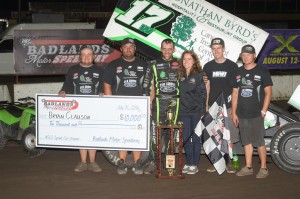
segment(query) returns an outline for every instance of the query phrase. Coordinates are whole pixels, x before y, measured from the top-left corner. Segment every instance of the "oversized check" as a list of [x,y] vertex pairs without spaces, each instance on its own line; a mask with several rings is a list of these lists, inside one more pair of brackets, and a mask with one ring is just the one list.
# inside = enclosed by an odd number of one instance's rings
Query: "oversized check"
[[90,149],[114,150],[149,151],[150,123],[150,98],[142,96],[136,97],[130,96],[113,96],[69,95],[63,98],[56,95],[36,94],[36,143],[37,147],[67,148]]

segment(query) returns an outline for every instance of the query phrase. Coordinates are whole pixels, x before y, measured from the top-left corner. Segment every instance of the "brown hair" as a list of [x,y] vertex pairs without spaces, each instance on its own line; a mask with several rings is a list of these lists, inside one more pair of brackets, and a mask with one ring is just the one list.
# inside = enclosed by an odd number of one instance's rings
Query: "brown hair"
[[197,73],[203,72],[202,71],[202,67],[200,63],[200,61],[197,55],[194,51],[188,50],[187,50],[183,52],[181,56],[179,69],[178,70],[178,76],[180,80],[186,73],[186,70],[183,65],[183,58],[185,54],[190,54],[192,57],[194,61],[193,67],[192,68],[190,72],[190,74]]

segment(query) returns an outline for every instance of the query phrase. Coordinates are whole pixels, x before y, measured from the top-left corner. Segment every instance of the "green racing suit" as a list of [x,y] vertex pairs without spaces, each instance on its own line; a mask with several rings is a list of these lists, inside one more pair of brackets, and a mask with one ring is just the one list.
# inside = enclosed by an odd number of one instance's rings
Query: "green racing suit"
[[[151,88],[154,84],[154,98],[152,102],[152,122],[150,144],[150,157],[156,164],[157,158],[157,139],[156,124],[167,124],[166,116],[166,112],[171,109],[174,114],[174,117],[172,123],[175,124],[177,123],[179,107],[179,87],[178,74],[179,62],[175,59],[169,60],[171,61],[166,61],[160,58],[160,59],[149,62],[146,72],[143,84],[145,95],[150,96],[151,94]],[[169,146],[168,136],[163,136],[165,144],[165,152],[167,155]]]

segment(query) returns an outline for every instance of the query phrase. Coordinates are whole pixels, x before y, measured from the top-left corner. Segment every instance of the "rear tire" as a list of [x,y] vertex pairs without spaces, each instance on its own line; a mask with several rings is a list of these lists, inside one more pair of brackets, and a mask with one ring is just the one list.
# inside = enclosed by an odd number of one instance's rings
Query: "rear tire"
[[296,122],[294,123],[290,123],[286,124],[277,130],[276,134],[273,137],[271,143],[271,156],[275,164],[281,169],[287,172],[292,173],[300,173],[300,122]]
[[33,127],[28,127],[30,128],[26,129],[22,137],[22,143],[25,151],[32,157],[37,157],[43,155],[45,153],[46,149],[41,148],[37,148],[35,144],[36,137],[35,132],[35,128]]

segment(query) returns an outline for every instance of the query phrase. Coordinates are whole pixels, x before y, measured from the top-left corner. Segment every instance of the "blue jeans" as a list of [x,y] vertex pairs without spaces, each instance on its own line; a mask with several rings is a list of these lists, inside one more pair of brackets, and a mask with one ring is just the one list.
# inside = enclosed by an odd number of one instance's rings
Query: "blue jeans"
[[200,114],[196,114],[194,115],[184,116],[180,116],[180,121],[182,121],[184,126],[183,131],[183,141],[186,158],[186,165],[192,166],[193,165],[198,165],[200,158],[201,148],[200,137],[194,133],[194,130],[200,120]]

